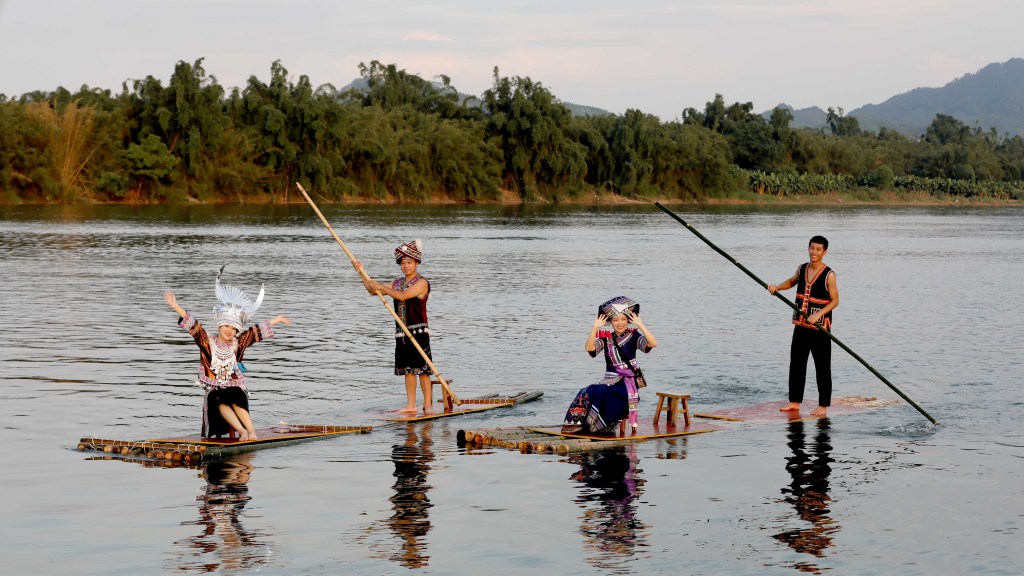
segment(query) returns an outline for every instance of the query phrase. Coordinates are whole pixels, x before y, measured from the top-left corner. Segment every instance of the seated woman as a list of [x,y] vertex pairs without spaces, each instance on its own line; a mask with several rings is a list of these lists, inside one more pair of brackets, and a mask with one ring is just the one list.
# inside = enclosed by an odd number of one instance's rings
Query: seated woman
[[274,337],[273,325],[278,323],[291,324],[291,319],[281,314],[268,321],[262,321],[245,329],[254,313],[261,305],[264,294],[262,286],[257,300],[253,302],[240,290],[232,286],[221,286],[219,272],[215,282],[215,294],[221,303],[213,308],[218,331],[214,334],[208,333],[200,322],[178,304],[175,294],[169,291],[164,293],[164,299],[179,316],[178,324],[193,337],[200,351],[200,363],[196,383],[205,390],[201,431],[202,438],[215,438],[237,430],[240,441],[256,441],[258,437],[249,413],[248,394],[242,361],[245,352],[250,345]]
[[[614,433],[614,427],[623,419],[628,417],[632,429],[637,430],[637,408],[639,397],[635,376],[637,351],[641,350],[646,353],[658,345],[656,339],[644,325],[639,315],[639,304],[623,296],[619,296],[601,305],[585,345],[585,349],[592,357],[596,357],[599,350],[603,350],[606,368],[604,377],[599,383],[593,384],[579,391],[568,410],[563,425],[566,430],[594,433]],[[601,329],[610,321],[612,327],[611,331]]]

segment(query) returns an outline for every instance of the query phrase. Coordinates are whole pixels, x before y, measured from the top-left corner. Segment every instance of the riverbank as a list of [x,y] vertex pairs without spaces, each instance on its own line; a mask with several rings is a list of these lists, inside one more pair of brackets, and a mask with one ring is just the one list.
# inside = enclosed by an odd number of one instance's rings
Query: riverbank
[[[904,192],[862,189],[849,191],[802,195],[776,195],[739,191],[727,196],[696,199],[684,199],[663,197],[637,198],[593,190],[578,196],[525,200],[512,190],[501,190],[500,198],[493,200],[460,201],[447,196],[435,195],[423,200],[401,200],[391,195],[381,199],[355,198],[340,200],[329,199],[313,194],[314,202],[325,205],[458,205],[462,204],[497,205],[541,205],[590,206],[647,204],[657,201],[667,205],[681,206],[690,205],[859,205],[870,206],[903,205],[926,206],[1005,206],[1024,205],[1024,199],[985,197],[962,197],[943,194],[938,196],[925,192]],[[0,206],[37,205],[175,205],[304,204],[301,194],[289,190],[278,194],[261,193],[246,197],[237,196],[230,200],[204,201],[189,196],[184,203],[161,200],[149,200],[99,201],[82,197],[66,201],[0,201]]]

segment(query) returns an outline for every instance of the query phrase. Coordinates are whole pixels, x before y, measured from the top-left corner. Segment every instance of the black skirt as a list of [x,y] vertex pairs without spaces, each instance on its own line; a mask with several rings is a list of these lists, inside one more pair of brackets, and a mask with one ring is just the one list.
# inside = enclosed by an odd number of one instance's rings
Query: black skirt
[[[395,357],[395,375],[416,374],[414,375],[431,374],[431,370],[421,354],[409,340],[407,336],[396,338]],[[426,354],[432,361],[429,333],[418,333],[414,335],[416,341]]]
[[248,398],[244,390],[236,386],[212,389],[206,396],[206,406],[204,410],[204,429],[201,436],[209,438],[219,437],[227,434],[232,430],[230,426],[220,413],[219,406],[224,405],[230,406],[234,405],[249,411]]

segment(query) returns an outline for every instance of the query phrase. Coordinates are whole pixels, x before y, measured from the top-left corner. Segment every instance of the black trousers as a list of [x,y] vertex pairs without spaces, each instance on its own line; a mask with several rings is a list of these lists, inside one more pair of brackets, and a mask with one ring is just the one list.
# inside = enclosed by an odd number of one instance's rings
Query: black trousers
[[799,403],[803,401],[808,360],[809,355],[813,357],[815,368],[819,400],[817,405],[825,407],[830,406],[832,388],[831,367],[831,339],[820,330],[798,327],[794,327],[791,349],[791,360],[789,376],[789,401]]

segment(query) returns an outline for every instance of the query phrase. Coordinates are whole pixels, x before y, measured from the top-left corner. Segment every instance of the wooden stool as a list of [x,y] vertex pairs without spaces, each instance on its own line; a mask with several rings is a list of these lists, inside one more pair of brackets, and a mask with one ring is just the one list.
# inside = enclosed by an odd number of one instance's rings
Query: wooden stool
[[[447,390],[442,387],[441,390],[441,398],[437,401],[442,403],[446,411],[451,411],[454,407],[454,403]],[[431,382],[432,391],[434,386],[440,386],[441,382],[436,379],[431,379],[430,384]],[[445,380],[450,385],[454,380]]]
[[658,424],[665,400],[668,399],[667,418],[668,425],[676,426],[677,416],[681,402],[685,426],[690,426],[690,417],[688,407],[688,400],[691,396],[687,394],[676,394],[657,392],[658,399],[658,403],[653,420],[654,424]]

